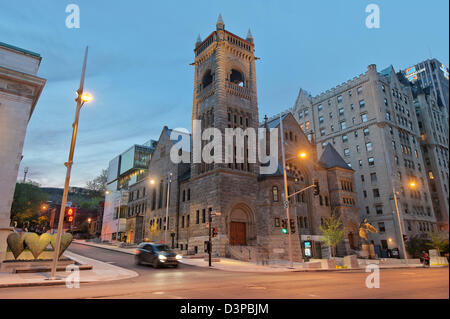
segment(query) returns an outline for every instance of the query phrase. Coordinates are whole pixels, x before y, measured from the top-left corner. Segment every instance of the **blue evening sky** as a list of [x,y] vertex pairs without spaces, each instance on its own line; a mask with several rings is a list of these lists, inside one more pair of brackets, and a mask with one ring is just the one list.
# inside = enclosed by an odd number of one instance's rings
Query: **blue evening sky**
[[[132,145],[158,138],[163,126],[190,128],[193,84],[193,47],[198,34],[204,39],[215,27],[218,13],[222,13],[227,30],[245,38],[250,26],[255,40],[256,56],[261,58],[257,63],[257,74],[259,113],[261,120],[265,114],[271,115],[293,106],[300,86],[315,95],[365,72],[369,64],[376,63],[379,71],[391,64],[397,71],[432,56],[449,65],[449,5],[447,0],[433,1],[408,0],[272,1],[255,0],[237,1],[171,1],[16,0],[0,2],[0,41],[39,53],[43,57],[38,75],[48,80],[28,127],[19,178],[23,177],[23,167],[29,166],[28,177],[44,186],[63,186],[65,170],[75,106],[74,93],[78,87],[84,47],[90,45],[85,88],[95,96],[94,102],[84,107],[81,114],[78,138],[71,182],[71,186],[83,186],[109,164],[109,160]],[[366,6],[371,3],[379,4],[381,13],[381,29],[369,29],[365,27]],[[81,29],[66,29],[66,4],[78,3],[81,13]]]

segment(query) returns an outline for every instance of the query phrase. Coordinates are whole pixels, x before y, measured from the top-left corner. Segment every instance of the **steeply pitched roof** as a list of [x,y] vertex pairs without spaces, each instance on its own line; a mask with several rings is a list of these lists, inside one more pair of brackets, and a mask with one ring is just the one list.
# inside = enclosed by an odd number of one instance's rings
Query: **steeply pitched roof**
[[[279,126],[280,122],[280,117],[278,116],[274,118],[273,119],[268,121],[268,125],[269,129],[275,128]],[[284,122],[284,119],[291,113],[287,112],[281,116],[281,117]],[[264,128],[264,122],[260,124],[260,128]]]
[[328,143],[325,147],[325,149],[319,161],[319,164],[329,169],[330,168],[337,167],[350,170],[353,170],[344,160],[340,155],[330,143]]

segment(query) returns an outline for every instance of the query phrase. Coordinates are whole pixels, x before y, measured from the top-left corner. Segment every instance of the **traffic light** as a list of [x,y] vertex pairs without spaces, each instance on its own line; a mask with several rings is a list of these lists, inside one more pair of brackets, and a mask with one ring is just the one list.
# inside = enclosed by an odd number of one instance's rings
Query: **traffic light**
[[65,220],[70,223],[72,223],[74,221],[75,209],[72,207],[70,207],[66,209],[66,216]]
[[405,234],[403,234],[403,239],[406,243],[407,239],[407,235]]
[[283,234],[287,234],[288,232],[287,225],[287,221],[288,220],[284,219],[282,221],[282,232]]
[[212,237],[217,237],[218,233],[218,228],[213,228]]
[[320,190],[319,183],[318,181],[315,181],[314,184],[315,185],[313,193],[315,197],[316,196],[320,194]]
[[295,233],[295,221],[294,219],[290,219],[290,223],[291,233]]

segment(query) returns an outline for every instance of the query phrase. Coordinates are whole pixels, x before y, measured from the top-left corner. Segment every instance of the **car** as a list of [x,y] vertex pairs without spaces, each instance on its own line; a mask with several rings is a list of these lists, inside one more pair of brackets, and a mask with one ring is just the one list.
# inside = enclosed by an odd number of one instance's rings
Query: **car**
[[168,245],[163,244],[144,242],[139,244],[136,250],[135,257],[135,261],[138,266],[145,263],[151,264],[154,268],[158,268],[162,266],[169,266],[178,267],[178,261],[182,259],[182,255],[176,254]]

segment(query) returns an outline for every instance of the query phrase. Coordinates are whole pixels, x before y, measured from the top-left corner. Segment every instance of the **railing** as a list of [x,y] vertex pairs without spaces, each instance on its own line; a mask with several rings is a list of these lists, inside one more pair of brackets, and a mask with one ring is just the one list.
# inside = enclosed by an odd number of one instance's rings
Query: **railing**
[[256,262],[257,260],[257,247],[255,246],[240,246],[236,245],[236,246],[227,244],[226,249],[226,255],[233,259],[245,261],[252,261]]
[[214,86],[211,84],[210,84],[204,88],[201,89],[197,94],[197,98],[198,102],[202,102],[203,101],[210,96],[214,94]]
[[230,82],[227,82],[226,85],[226,89],[229,94],[232,94],[246,99],[251,100],[251,91],[249,88],[243,87],[240,86]]

